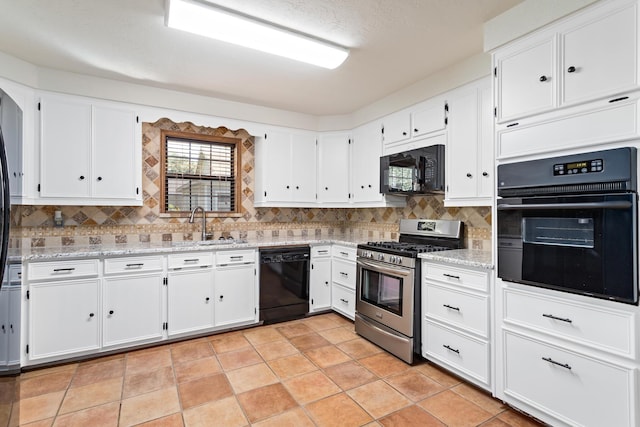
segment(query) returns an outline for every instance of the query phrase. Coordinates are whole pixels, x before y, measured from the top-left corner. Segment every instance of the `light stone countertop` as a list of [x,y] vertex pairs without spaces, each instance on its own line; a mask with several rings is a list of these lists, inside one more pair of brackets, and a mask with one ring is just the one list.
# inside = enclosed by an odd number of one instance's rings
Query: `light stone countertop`
[[471,249],[458,249],[456,250],[451,250],[419,254],[419,258],[464,266],[486,269],[490,270],[494,268],[492,260],[491,252]]
[[258,239],[239,242],[223,242],[213,241],[209,244],[199,244],[195,242],[184,241],[180,242],[141,243],[106,245],[32,248],[20,251],[14,249],[10,251],[9,262],[32,261],[43,261],[70,258],[80,258],[126,256],[144,255],[198,251],[207,251],[237,249],[251,249],[265,247],[303,245],[338,244],[355,248],[357,244],[367,240],[345,236],[336,235],[329,238],[316,239],[307,237],[287,237]]

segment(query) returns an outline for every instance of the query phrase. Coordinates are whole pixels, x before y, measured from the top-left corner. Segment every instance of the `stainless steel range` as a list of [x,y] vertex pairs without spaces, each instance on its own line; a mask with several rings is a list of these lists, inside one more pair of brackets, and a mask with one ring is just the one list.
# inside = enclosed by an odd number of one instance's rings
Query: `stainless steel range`
[[421,264],[417,258],[419,253],[463,248],[464,224],[460,221],[416,219],[417,220],[401,220],[399,241],[371,242],[357,246],[357,276],[355,328],[357,333],[408,363],[413,363],[413,353],[421,353],[420,331],[421,319]]

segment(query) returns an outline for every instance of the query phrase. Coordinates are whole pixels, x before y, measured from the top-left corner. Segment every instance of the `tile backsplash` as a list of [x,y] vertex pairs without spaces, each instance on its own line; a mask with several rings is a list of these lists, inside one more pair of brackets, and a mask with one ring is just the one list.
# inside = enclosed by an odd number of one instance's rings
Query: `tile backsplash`
[[[399,219],[405,218],[455,219],[465,221],[465,237],[467,247],[490,251],[491,229],[491,209],[487,207],[444,208],[442,195],[409,197],[404,208],[254,208],[253,203],[254,181],[254,138],[243,129],[231,130],[224,127],[213,128],[198,126],[190,122],[176,123],[164,117],[154,123],[142,123],[143,206],[12,206],[12,247],[48,247],[102,244],[195,240],[200,238],[200,221],[190,224],[186,215],[160,214],[160,131],[164,129],[241,139],[242,214],[230,217],[207,215],[207,230],[217,238],[221,236],[238,238],[263,239],[278,237],[305,237],[328,238],[335,236],[356,238],[364,240],[397,240]],[[61,210],[65,227],[54,227],[53,218],[55,210]]]

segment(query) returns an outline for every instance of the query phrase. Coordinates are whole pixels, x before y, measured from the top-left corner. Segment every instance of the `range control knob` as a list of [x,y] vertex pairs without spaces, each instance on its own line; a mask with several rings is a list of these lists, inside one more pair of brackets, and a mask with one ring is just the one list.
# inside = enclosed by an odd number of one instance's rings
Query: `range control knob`
[[384,256],[383,254],[379,254],[378,256],[378,260],[383,261],[384,261]]

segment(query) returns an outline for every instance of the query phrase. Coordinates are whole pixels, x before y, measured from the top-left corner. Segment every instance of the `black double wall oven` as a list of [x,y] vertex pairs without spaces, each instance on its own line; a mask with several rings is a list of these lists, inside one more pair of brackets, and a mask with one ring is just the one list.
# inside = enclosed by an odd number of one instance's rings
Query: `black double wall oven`
[[631,147],[615,149],[501,165],[498,166],[497,235],[498,245],[498,275],[502,280],[638,305],[638,237],[637,224],[638,210],[636,149]]

